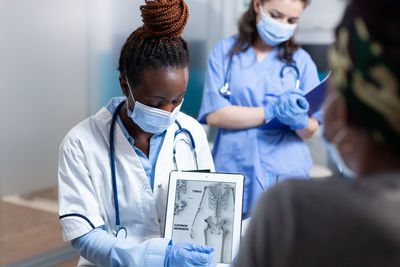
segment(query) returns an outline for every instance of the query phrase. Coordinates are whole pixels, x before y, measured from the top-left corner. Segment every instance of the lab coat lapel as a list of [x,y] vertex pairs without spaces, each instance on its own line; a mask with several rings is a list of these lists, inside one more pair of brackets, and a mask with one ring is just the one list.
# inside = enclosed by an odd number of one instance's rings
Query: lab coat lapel
[[172,158],[174,135],[177,128],[175,123],[169,127],[167,131],[157,160],[155,172],[154,189],[154,193],[156,208],[158,214],[160,231],[162,237],[164,232],[165,220],[164,222],[166,208],[168,188],[169,178],[170,173],[173,168],[173,163]]
[[[156,232],[154,226],[159,224],[157,222],[158,214],[156,211],[156,204],[154,196],[151,190],[147,176],[138,156],[132,146],[127,139],[119,126],[116,126],[115,133],[115,153],[116,163],[120,163],[118,167],[116,165],[118,183],[117,183],[119,195],[120,209],[121,215],[124,210],[124,202],[126,207],[124,214],[132,213],[132,203],[136,202],[135,209],[136,218],[141,217],[143,223],[148,222],[147,224],[148,232],[157,235],[161,234],[160,231]],[[130,217],[125,215],[125,219]],[[131,220],[135,220],[132,217]]]
[[147,176],[141,163],[134,149],[127,139],[119,125],[116,122],[115,131],[115,140],[114,138],[115,146],[115,155],[116,161],[121,162],[122,166],[129,166],[127,169],[134,170],[132,174],[143,185],[148,184]]
[[155,172],[154,191],[161,186],[168,186],[168,179],[170,171],[174,169],[172,157],[173,153],[173,149],[174,133],[178,129],[175,123],[167,129],[163,144],[159,153],[158,159],[157,160]]

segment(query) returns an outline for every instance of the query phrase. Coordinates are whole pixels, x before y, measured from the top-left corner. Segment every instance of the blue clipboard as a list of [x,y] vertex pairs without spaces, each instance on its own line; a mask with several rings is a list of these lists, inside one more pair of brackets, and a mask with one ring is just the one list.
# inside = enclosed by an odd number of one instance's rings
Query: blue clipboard
[[[321,108],[325,95],[328,82],[331,72],[329,72],[325,78],[320,82],[320,84],[306,94],[305,97],[309,103],[310,105],[309,111],[309,115],[310,115],[317,111]],[[269,122],[260,127],[260,129],[264,130],[283,129],[291,129],[286,125],[282,124],[278,119],[274,118]]]

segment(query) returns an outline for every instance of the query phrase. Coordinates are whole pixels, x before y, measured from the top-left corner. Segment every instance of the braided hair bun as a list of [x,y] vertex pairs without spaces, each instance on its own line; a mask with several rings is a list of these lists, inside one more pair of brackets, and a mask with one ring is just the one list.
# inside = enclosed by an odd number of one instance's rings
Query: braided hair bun
[[190,57],[187,42],[180,36],[183,31],[189,16],[188,8],[183,0],[145,0],[145,5],[140,6],[144,25],[133,32],[128,38],[122,48],[118,68],[122,76],[129,78],[129,82],[133,86],[140,81],[141,75],[146,69],[175,68],[184,68],[189,66]]
[[187,22],[189,15],[188,8],[183,0],[146,0],[146,4],[141,6],[140,8],[142,15],[144,25],[142,29],[143,33],[146,37],[165,37],[178,38],[182,33]]

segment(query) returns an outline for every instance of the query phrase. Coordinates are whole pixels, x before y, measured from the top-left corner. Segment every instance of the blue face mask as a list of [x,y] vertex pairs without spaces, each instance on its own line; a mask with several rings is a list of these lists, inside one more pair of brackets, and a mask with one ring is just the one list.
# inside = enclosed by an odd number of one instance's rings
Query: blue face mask
[[135,103],[133,112],[127,107],[127,114],[133,121],[136,124],[144,131],[150,133],[161,133],[165,131],[168,127],[174,123],[178,115],[183,102],[182,100],[181,104],[174,109],[173,112],[169,112],[156,108],[145,105],[139,102],[134,100],[131,91],[129,84],[128,84],[130,96]]
[[345,177],[350,179],[354,179],[356,176],[354,172],[350,169],[342,159],[342,158],[335,144],[339,143],[344,137],[345,135],[345,129],[340,129],[333,139],[332,143],[327,140],[326,139],[324,135],[323,138],[324,145],[327,151],[329,156],[336,166],[341,174]]
[[258,33],[264,42],[271,46],[275,46],[288,40],[293,36],[297,26],[297,24],[285,24],[280,22],[276,20],[264,13],[262,6],[260,4],[260,10],[262,17],[260,21],[257,25]]

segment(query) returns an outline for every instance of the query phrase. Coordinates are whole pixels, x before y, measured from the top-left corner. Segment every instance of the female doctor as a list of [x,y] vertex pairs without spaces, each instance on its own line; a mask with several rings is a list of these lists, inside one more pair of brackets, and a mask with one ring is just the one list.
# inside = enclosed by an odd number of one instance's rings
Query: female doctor
[[[303,94],[315,87],[319,82],[316,66],[309,55],[294,42],[293,35],[305,7],[309,4],[309,0],[252,0],[248,9],[239,22],[239,34],[233,37],[223,39],[216,44],[208,57],[208,67],[199,117],[199,121],[219,128],[214,145],[213,154],[216,170],[220,172],[240,172],[246,176],[243,213],[247,216],[253,204],[264,189],[286,178],[309,177],[312,161],[309,151],[303,139],[311,137],[318,128],[320,119],[319,114],[312,114],[311,118],[307,113],[309,105]],[[275,117],[288,128],[281,129],[264,130],[260,127]]]
[[[77,125],[67,134],[60,147],[58,176],[59,184],[59,211],[63,237],[65,241],[69,241],[81,256],[78,266],[95,264],[99,266],[211,266],[213,249],[209,247],[187,243],[172,244],[169,240],[160,238],[163,234],[169,172],[174,169],[214,169],[211,155],[205,133],[197,121],[179,111],[182,104],[188,81],[189,53],[186,42],[180,36],[188,18],[188,9],[183,0],[147,1],[141,8],[144,25],[132,33],[123,46],[119,59],[120,85],[125,98],[114,98],[94,115]],[[179,129],[185,129],[182,134],[175,135]],[[193,144],[190,140],[189,135],[193,137]],[[176,150],[176,158],[174,154],[174,146]]]

